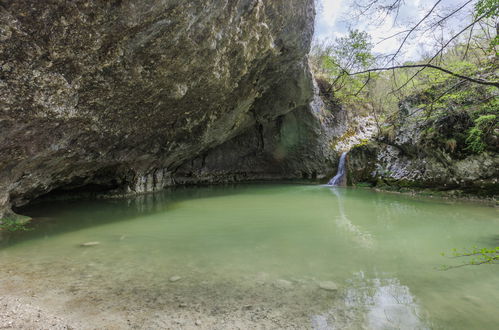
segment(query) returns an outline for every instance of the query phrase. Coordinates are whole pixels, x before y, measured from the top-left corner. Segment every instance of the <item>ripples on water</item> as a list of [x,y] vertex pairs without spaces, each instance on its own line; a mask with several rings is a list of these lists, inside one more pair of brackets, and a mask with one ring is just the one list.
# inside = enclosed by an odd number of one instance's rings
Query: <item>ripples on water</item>
[[[493,329],[499,322],[497,288],[499,284],[496,266],[465,267],[446,271],[436,270],[439,265],[460,262],[442,257],[440,253],[463,247],[494,246],[499,228],[497,209],[474,204],[424,200],[363,190],[297,185],[242,185],[227,187],[184,188],[125,200],[113,200],[43,203],[25,210],[36,218],[35,230],[2,237],[0,244],[0,290],[12,295],[25,295],[28,291],[38,298],[37,303],[52,305],[53,309],[78,318],[87,318],[89,327],[117,326],[122,327],[155,328],[189,326],[191,320],[200,320],[205,328],[245,328],[249,327],[339,329]],[[337,290],[325,290],[323,282],[337,285]],[[80,247],[84,242],[100,242],[96,246]]]

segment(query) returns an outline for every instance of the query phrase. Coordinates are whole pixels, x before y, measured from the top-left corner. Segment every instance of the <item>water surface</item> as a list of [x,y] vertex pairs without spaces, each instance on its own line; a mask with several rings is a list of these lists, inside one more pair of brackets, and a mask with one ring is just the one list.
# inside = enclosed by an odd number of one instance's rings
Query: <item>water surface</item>
[[[3,234],[0,244],[0,290],[15,295],[33,295],[39,304],[52,305],[55,311],[88,320],[88,327],[189,328],[196,319],[205,328],[231,329],[236,328],[395,329],[496,329],[499,322],[498,265],[469,266],[442,271],[437,268],[443,264],[458,265],[466,260],[443,258],[440,253],[471,246],[492,247],[498,246],[499,220],[497,208],[467,203],[427,200],[363,190],[304,185],[242,185],[226,187],[201,187],[183,188],[126,200],[110,200],[45,203],[25,210],[36,218],[34,230],[8,236]],[[336,284],[337,290],[322,289],[330,282]],[[100,242],[96,246],[82,247],[84,242]]]

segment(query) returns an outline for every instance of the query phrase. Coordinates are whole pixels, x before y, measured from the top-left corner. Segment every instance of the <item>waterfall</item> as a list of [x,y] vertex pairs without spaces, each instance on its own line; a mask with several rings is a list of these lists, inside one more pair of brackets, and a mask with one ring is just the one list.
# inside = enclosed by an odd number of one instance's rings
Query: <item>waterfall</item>
[[340,158],[337,174],[328,182],[328,185],[337,186],[342,185],[345,177],[346,171],[345,167],[347,152],[343,152]]

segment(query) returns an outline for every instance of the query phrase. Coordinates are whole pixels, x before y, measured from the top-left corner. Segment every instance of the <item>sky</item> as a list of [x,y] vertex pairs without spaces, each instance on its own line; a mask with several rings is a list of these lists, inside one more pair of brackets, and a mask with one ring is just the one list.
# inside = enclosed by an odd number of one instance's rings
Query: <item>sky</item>
[[[354,21],[349,15],[352,11],[350,6],[354,0],[317,0],[319,9],[316,21],[316,31],[315,36],[316,40],[333,39],[346,35],[349,27],[354,28],[368,32],[372,37],[375,44],[374,52],[379,53],[392,53],[396,51],[400,44],[400,39],[394,38],[378,43],[383,38],[404,30],[404,25],[413,25],[427,13],[431,7],[435,4],[436,0],[405,0],[404,5],[401,9],[395,23],[395,15],[391,15],[381,24],[373,24],[369,17],[364,17]],[[420,58],[423,50],[428,48],[430,44],[434,43],[435,36],[430,33],[423,36],[411,36],[410,41],[403,49],[404,53],[399,60],[416,60]],[[468,1],[466,0],[444,0],[436,7],[442,15],[448,9],[458,7]],[[464,20],[457,20],[449,21],[449,27],[457,29]],[[469,12],[473,5],[468,5],[469,9],[462,13]]]

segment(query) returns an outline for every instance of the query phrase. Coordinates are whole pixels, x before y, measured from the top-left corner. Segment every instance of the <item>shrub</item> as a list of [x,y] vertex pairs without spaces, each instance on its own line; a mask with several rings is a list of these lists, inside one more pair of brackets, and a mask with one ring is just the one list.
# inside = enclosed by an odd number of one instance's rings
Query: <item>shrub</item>
[[485,151],[487,145],[485,141],[486,136],[492,133],[493,128],[497,126],[498,122],[496,115],[491,114],[489,115],[482,115],[474,120],[475,125],[469,129],[468,134],[466,139],[467,149],[479,154]]

